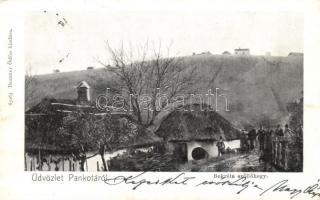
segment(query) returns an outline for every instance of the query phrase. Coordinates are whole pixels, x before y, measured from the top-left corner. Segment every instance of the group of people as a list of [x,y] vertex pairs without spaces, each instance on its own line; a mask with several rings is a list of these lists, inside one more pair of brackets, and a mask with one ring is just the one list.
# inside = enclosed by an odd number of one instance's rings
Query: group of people
[[268,129],[263,128],[262,126],[257,130],[253,128],[246,134],[243,130],[243,135],[244,137],[242,143],[242,149],[248,151],[254,150],[255,149],[259,149],[262,153],[268,157],[269,154],[271,154],[272,148],[272,142],[275,138],[276,139],[282,140],[281,139],[291,140],[294,138],[301,138],[302,136],[302,124],[297,131],[292,131],[289,127],[287,123],[284,128],[283,130],[279,124],[275,129],[268,128]]
[[245,137],[243,143],[243,147],[248,150],[252,150],[256,148],[255,147],[259,146],[259,149],[262,150],[265,148],[265,144],[270,140],[270,142],[272,138],[278,137],[279,139],[284,138],[289,138],[293,135],[293,131],[291,130],[287,124],[286,124],[283,130],[280,125],[277,125],[276,129],[274,130],[270,128],[265,130],[262,126],[257,130],[254,128],[249,131],[246,135],[243,129],[243,134]]
[[[271,157],[272,145],[272,141],[275,139],[283,140],[282,139],[288,140],[292,140],[295,139],[301,142],[302,142],[302,125],[300,125],[298,129],[294,131],[293,131],[289,128],[288,124],[286,124],[283,130],[279,124],[275,129],[270,128],[266,129],[262,126],[257,130],[254,128],[252,129],[246,134],[244,130],[242,130],[242,134],[244,137],[242,138],[241,145],[243,150],[247,151],[251,151],[255,149],[259,149],[265,157],[267,160],[267,157]],[[225,149],[225,145],[222,137],[220,136],[219,140],[216,145],[218,149],[218,156],[222,155]]]

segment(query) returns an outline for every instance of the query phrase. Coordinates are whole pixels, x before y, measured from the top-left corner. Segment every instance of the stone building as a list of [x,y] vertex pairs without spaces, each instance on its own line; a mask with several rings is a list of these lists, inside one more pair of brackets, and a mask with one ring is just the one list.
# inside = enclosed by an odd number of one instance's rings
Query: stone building
[[234,50],[234,54],[237,55],[243,56],[244,55],[250,55],[250,49],[246,48],[238,48]]

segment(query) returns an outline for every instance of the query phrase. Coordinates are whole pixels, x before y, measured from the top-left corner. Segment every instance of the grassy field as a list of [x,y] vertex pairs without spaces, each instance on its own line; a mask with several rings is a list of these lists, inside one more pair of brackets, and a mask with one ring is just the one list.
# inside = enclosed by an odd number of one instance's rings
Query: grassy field
[[[221,111],[220,113],[236,125],[240,127],[245,124],[255,124],[264,119],[273,119],[279,123],[286,121],[287,117],[286,107],[286,103],[294,101],[302,97],[303,93],[303,57],[278,57],[248,56],[242,57],[226,55],[197,55],[183,58],[185,67],[197,66],[201,78],[195,86],[197,93],[204,94],[211,88],[213,90],[218,87],[222,93],[227,95],[230,110],[229,112]],[[35,95],[28,99],[26,103],[26,109],[27,109],[40,102],[43,98],[48,96],[56,98],[72,99],[77,97],[76,88],[77,84],[83,80],[87,81],[92,88],[92,98],[105,91],[107,87],[115,87],[114,78],[112,75],[101,68],[92,70],[88,70],[69,72],[63,72],[36,76],[34,81],[31,86],[35,91]],[[215,81],[211,82],[214,72],[221,67],[221,69]]]

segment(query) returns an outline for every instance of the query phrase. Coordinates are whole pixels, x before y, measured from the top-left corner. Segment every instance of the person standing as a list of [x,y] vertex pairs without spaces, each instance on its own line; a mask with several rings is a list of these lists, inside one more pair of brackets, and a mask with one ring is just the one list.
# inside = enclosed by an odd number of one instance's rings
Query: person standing
[[225,144],[224,144],[222,136],[220,136],[220,138],[216,145],[218,148],[218,157],[220,157],[224,151],[225,147]]
[[265,138],[265,146],[264,153],[265,151],[264,156],[265,154],[264,158],[266,162],[271,162],[272,156],[272,144],[273,130],[271,129],[266,133]]
[[258,139],[259,143],[260,151],[263,151],[264,150],[264,146],[265,132],[262,126],[260,126],[260,130],[259,128],[257,135],[258,133]]
[[253,128],[249,133],[248,138],[249,136],[250,144],[250,149],[253,150],[255,146],[256,134],[256,130]]
[[247,147],[248,141],[247,143],[248,140],[247,135],[243,129],[241,132],[241,144],[240,142],[241,146],[241,150],[245,152],[248,150],[248,145]]
[[284,135],[283,131],[280,126],[281,125],[277,125],[277,127],[275,131],[275,135],[279,137],[283,137]]
[[288,140],[292,140],[293,138],[293,133],[291,129],[289,127],[287,123],[285,126],[284,134],[283,132],[285,138]]

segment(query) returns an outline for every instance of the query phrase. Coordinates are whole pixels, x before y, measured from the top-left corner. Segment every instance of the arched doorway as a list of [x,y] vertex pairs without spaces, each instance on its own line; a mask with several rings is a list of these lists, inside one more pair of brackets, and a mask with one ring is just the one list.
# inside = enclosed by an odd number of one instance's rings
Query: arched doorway
[[195,160],[199,160],[208,158],[208,154],[206,150],[200,147],[195,148],[193,149],[191,154],[193,159]]

